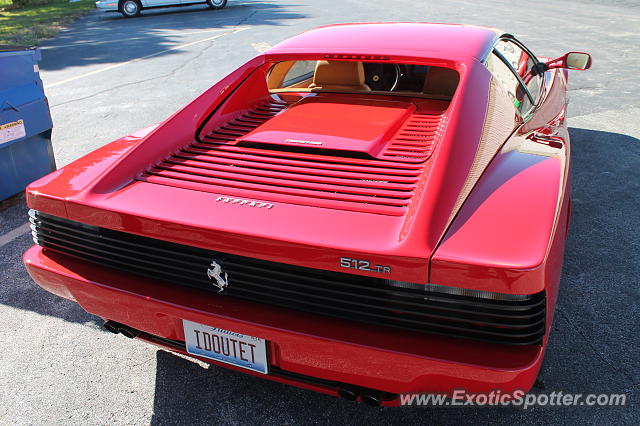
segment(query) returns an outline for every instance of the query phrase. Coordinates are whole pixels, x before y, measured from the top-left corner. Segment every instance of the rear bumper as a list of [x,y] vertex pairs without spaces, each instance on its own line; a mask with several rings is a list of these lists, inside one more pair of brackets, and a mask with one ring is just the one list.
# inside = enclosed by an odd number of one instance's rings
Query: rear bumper
[[[463,340],[356,323],[243,301],[127,274],[108,268],[101,267],[33,245],[23,256],[29,275],[45,290],[77,302],[87,311],[103,318],[121,323],[144,332],[141,338],[183,352],[179,345],[166,344],[163,339],[184,342],[182,319],[193,321],[265,339],[269,342],[269,362],[274,371],[283,371],[288,374],[259,376],[336,396],[338,388],[332,382],[357,386],[395,394],[412,393],[451,392],[456,389],[477,392],[528,390],[532,387],[541,364],[544,346],[507,346]],[[321,379],[317,382],[301,379],[302,376]]]

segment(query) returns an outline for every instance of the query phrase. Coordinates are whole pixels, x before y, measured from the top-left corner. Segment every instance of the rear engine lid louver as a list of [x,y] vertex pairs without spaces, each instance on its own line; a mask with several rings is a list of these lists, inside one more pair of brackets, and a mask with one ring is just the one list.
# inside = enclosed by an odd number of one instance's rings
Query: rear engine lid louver
[[288,104],[282,101],[270,100],[270,101],[259,104],[240,116],[212,131],[205,135],[202,139],[207,142],[211,142],[224,143],[234,141],[250,132],[286,108]]
[[313,150],[313,148],[279,147],[275,150],[267,144],[247,145],[236,142],[272,117],[285,111],[289,104],[275,99],[263,102],[225,124],[209,132],[199,140],[184,148],[145,171],[138,179],[147,182],[219,194],[273,202],[280,202],[335,209],[398,216],[406,213],[440,131],[441,114],[414,113],[381,151],[377,158],[354,158],[334,150]]
[[398,132],[389,142],[379,157],[384,159],[400,161],[422,162],[429,158],[433,151],[436,142],[440,136],[443,126],[441,114],[437,114],[415,113],[406,121]]

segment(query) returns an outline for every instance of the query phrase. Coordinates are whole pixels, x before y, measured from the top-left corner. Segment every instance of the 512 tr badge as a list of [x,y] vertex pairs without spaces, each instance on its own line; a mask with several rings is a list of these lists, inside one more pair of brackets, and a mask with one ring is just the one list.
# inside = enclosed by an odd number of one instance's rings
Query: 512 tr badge
[[371,272],[384,273],[391,273],[391,267],[382,265],[373,265],[367,260],[354,259],[346,257],[340,257],[340,265],[342,268],[346,268],[359,270]]

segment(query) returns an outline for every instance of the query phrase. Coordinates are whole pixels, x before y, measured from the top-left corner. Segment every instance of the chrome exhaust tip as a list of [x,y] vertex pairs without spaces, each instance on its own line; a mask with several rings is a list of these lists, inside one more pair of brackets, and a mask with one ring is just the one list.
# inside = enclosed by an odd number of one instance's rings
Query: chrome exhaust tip
[[121,325],[118,329],[119,332],[124,336],[132,339],[138,336],[140,332],[137,330],[124,326]]
[[377,395],[367,394],[362,394],[360,398],[363,403],[372,407],[376,407],[380,406],[380,400],[378,396]]
[[356,401],[358,397],[358,395],[353,391],[349,389],[343,388],[338,389],[338,394],[343,398],[350,401]]

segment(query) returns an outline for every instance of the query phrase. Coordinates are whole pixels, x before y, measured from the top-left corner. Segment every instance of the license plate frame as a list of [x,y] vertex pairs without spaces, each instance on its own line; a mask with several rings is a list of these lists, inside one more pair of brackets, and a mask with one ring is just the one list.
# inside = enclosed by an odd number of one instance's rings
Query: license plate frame
[[183,319],[183,327],[185,338],[186,351],[190,354],[239,367],[263,374],[268,374],[268,364],[267,341],[263,339]]

